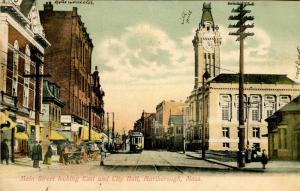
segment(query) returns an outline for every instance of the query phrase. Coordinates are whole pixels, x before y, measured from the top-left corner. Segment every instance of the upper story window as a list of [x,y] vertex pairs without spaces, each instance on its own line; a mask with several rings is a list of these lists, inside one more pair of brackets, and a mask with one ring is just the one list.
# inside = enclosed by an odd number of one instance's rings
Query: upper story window
[[[23,105],[24,107],[28,107],[29,99],[29,83],[30,79],[26,77],[24,77],[24,83],[23,100]],[[30,56],[30,50],[28,45],[26,45],[25,54],[25,62],[24,73],[26,74],[30,74],[30,61],[31,63]]]
[[12,94],[13,96],[17,96],[18,79],[18,71],[19,55],[19,47],[17,39],[14,43],[13,58],[13,69],[12,86]]
[[264,108],[266,111],[266,116],[267,118],[271,116],[276,110],[276,99],[275,95],[266,95],[264,98]]
[[258,95],[251,95],[250,98],[250,103],[249,108],[251,116],[252,121],[261,121],[261,97]]
[[[236,109],[237,113],[236,111],[237,120],[239,120],[239,95],[235,95],[235,101],[234,105],[235,105]],[[247,97],[245,94],[243,99],[244,105],[244,120],[246,120],[246,112],[247,104],[246,106],[247,102],[246,104]]]
[[219,103],[221,108],[222,116],[222,120],[229,121],[231,120],[231,96],[229,95],[220,95],[220,103]]
[[279,98],[279,108],[283,107],[285,105],[291,101],[291,97],[288,95],[280,95]]

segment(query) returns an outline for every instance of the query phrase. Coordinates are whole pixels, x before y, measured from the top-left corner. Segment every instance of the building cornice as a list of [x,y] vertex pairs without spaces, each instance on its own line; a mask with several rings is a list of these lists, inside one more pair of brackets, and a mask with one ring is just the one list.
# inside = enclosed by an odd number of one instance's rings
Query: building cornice
[[10,14],[6,13],[0,12],[0,20],[8,22],[8,24],[9,24],[21,34],[32,44],[43,54],[44,54],[44,47],[39,43],[35,37],[34,33],[27,27],[23,26],[19,23],[14,20],[14,19]]

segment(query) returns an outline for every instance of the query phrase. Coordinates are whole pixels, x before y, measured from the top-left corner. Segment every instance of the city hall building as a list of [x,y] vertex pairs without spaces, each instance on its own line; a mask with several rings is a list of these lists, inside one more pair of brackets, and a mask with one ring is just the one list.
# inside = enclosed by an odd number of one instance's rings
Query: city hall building
[[[186,138],[187,149],[197,150],[201,149],[202,143],[202,130],[203,123],[205,128],[205,143],[207,150],[230,151],[237,151],[239,138],[238,135],[238,128],[239,124],[238,119],[238,99],[239,83],[238,74],[228,74],[220,73],[220,51],[221,37],[218,28],[215,24],[212,16],[210,3],[204,3],[201,21],[192,42],[194,47],[195,57],[195,79],[194,88],[190,95],[186,101],[187,105]],[[272,115],[276,111],[288,103],[300,94],[300,86],[285,75],[271,74],[244,74],[244,105],[246,136],[245,145],[251,147],[268,150],[267,125],[265,119]],[[204,98],[204,108],[203,105],[203,96]]]

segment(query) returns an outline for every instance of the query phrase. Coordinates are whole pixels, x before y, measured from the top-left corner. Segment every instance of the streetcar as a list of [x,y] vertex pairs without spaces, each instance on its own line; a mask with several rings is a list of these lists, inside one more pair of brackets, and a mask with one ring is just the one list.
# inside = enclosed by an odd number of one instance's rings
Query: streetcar
[[129,136],[130,152],[142,152],[144,148],[144,137],[142,133],[140,132],[131,132],[130,131]]

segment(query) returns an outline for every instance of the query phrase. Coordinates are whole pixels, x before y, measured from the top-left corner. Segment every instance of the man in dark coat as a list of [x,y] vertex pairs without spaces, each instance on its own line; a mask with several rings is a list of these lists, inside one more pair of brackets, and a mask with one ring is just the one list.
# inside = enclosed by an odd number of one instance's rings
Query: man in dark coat
[[1,144],[1,164],[3,164],[3,160],[7,160],[6,161],[7,166],[9,164],[8,159],[9,161],[9,150],[8,146],[6,142],[6,139],[4,139]]
[[44,162],[42,163],[46,164],[51,165],[52,150],[51,143],[48,145],[47,153],[46,151],[44,158]]
[[42,148],[40,144],[39,145],[37,141],[35,141],[35,142],[32,149],[32,156],[33,164],[33,168],[40,168],[39,165],[39,161],[42,160]]

